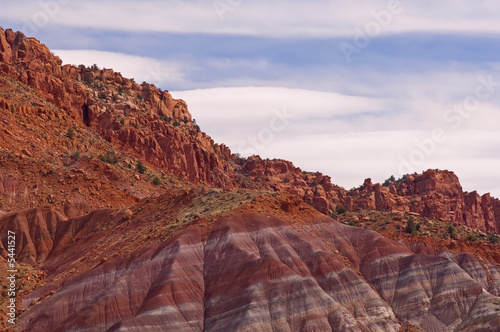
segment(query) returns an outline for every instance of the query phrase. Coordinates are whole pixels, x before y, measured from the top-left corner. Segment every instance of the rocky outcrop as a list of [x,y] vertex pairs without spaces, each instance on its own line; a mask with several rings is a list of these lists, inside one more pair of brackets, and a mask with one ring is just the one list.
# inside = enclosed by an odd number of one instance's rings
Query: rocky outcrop
[[[37,261],[47,273],[44,285],[23,298],[23,308],[30,308],[20,318],[20,328],[31,331],[64,330],[78,329],[84,331],[158,330],[205,331],[285,330],[290,331],[399,331],[403,326],[418,325],[428,331],[478,331],[499,326],[500,315],[498,311],[500,271],[494,262],[463,252],[452,253],[444,249],[436,254],[419,254],[403,243],[387,239],[374,232],[341,224],[315,211],[308,205],[288,194],[252,196],[253,192],[191,191],[177,193],[150,200],[128,210],[102,210],[77,219],[58,220],[47,235],[52,244],[49,254]],[[35,243],[34,233],[22,229],[23,218],[10,217],[9,226]],[[200,201],[215,207],[233,201],[233,205],[213,216],[214,210],[203,212]],[[23,253],[25,245],[20,243],[17,249]],[[24,255],[22,261],[31,259]]]
[[87,68],[83,66],[76,67],[69,65],[62,66],[62,60],[58,57],[53,55],[47,47],[34,38],[28,38],[21,32],[16,33],[9,29],[5,30],[0,29],[0,68],[3,73],[37,90],[59,107],[73,115],[77,119],[90,125],[104,111],[106,105],[98,99],[112,99],[124,94],[132,98],[122,98],[121,102],[115,108],[125,112],[143,109],[142,102],[148,105],[148,111],[159,116],[168,116],[174,119],[191,121],[191,116],[187,110],[187,104],[181,100],[176,100],[166,91],[161,91],[147,83],[140,85],[131,80],[126,78],[110,69]]
[[410,212],[423,216],[447,221],[451,223],[465,225],[478,230],[500,233],[500,200],[493,198],[488,193],[480,197],[476,192],[464,193],[458,178],[453,172],[447,171],[429,170],[421,174],[407,175],[402,180],[389,183],[385,187],[378,183],[373,184],[369,178],[358,188],[348,191],[341,187],[332,184],[331,178],[318,172],[314,173],[304,172],[290,162],[282,160],[264,160],[257,156],[252,156],[245,159],[239,159],[235,171],[241,175],[237,184],[242,187],[278,191],[286,191],[297,195],[321,212],[328,214],[340,207],[344,207],[350,210],[368,210]]
[[337,207],[347,191],[343,188],[332,184],[330,177],[318,172],[306,172],[295,166],[291,162],[279,159],[268,159],[264,160],[257,156],[252,156],[245,159],[236,159],[235,173],[239,174],[236,184],[241,187],[245,188],[262,189],[280,192],[285,191],[298,196],[321,212],[326,214]]
[[483,231],[500,233],[500,201],[487,194],[480,196],[476,192],[464,193],[458,178],[452,171],[440,171],[431,169],[421,174],[408,175],[397,183],[391,182],[385,187],[379,184],[372,184],[371,180],[367,179],[362,186],[347,193],[346,198],[340,203],[352,210],[366,209],[370,210],[389,211],[412,212],[423,216],[447,221],[451,223],[465,225]]
[[464,194],[465,211],[463,216],[465,223],[469,226],[481,229],[500,231],[500,200],[494,198],[488,193],[481,196],[475,191]]

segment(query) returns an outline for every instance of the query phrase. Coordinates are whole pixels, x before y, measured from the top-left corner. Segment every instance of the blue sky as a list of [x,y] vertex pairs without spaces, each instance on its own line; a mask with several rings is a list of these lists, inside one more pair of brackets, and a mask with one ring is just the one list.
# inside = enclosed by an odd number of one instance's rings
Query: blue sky
[[147,80],[187,101],[190,111],[203,129],[217,141],[227,143],[234,152],[289,159],[304,170],[324,172],[332,177],[332,181],[347,188],[360,185],[366,176],[380,182],[393,173],[397,178],[404,173],[434,168],[454,170],[460,178],[465,191],[477,189],[480,194],[488,192],[500,198],[500,133],[498,127],[500,116],[500,21],[500,4],[491,0],[418,1],[326,1],[277,0],[273,2],[240,0],[188,1],[41,0],[5,3],[0,14],[0,26],[24,31],[42,41],[67,63],[110,67],[137,81]]

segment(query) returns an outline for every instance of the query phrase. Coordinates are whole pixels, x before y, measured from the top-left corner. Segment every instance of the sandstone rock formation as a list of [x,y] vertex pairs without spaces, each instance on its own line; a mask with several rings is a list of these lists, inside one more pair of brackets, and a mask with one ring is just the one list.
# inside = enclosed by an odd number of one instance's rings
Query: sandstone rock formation
[[[145,82],[140,85],[109,69],[88,68],[81,66],[61,65],[62,61],[57,56],[53,56],[48,48],[33,38],[27,38],[21,33],[0,29],[0,51],[2,55],[0,59],[0,73],[4,76],[15,80],[34,89],[66,115],[84,125],[97,131],[102,137],[138,157],[158,167],[164,168],[185,180],[205,182],[219,186],[227,186],[231,183],[227,175],[230,151],[223,145],[217,145],[193,123],[185,101],[173,99],[168,91],[163,91]],[[0,106],[5,109],[26,113],[46,113],[44,109],[31,110],[32,106],[24,105],[17,101],[0,99]],[[54,119],[52,112],[47,117]]]
[[372,184],[370,179],[365,180],[364,184],[359,188],[347,193],[346,199],[342,202],[348,209],[361,209],[389,211],[413,212],[423,216],[449,221],[450,223],[466,225],[484,231],[500,233],[500,200],[493,198],[488,193],[480,197],[476,192],[464,193],[458,178],[453,172],[434,170],[430,169],[422,174],[409,175],[405,177],[398,183],[390,183],[386,188],[379,184]]
[[371,179],[366,179],[361,187],[348,191],[343,188],[332,184],[331,178],[318,172],[314,173],[304,172],[290,162],[282,160],[263,160],[256,155],[240,161],[235,171],[243,175],[242,180],[239,185],[245,188],[250,188],[289,192],[298,195],[321,212],[327,214],[339,207],[344,207],[350,210],[367,210],[412,212],[422,216],[448,221],[454,224],[466,225],[479,230],[496,233],[500,233],[500,200],[492,197],[488,193],[480,197],[476,192],[464,193],[457,176],[451,171],[428,170],[422,174],[407,175],[398,183],[391,183],[385,187],[379,183],[373,184]]
[[[96,133],[110,143],[113,148],[128,156],[124,160],[143,160],[164,173],[192,183],[202,183],[209,186],[228,188],[247,188],[289,192],[297,195],[323,213],[327,214],[342,206],[352,210],[369,209],[392,211],[406,211],[469,226],[489,232],[500,233],[500,201],[486,194],[481,197],[476,193],[463,193],[457,177],[451,172],[430,170],[421,175],[409,175],[402,182],[384,187],[367,180],[358,190],[348,191],[333,184],[330,177],[317,173],[305,172],[285,160],[264,160],[257,156],[238,158],[224,145],[217,144],[194,123],[184,101],[174,99],[169,93],[145,82],[139,84],[110,69],[88,68],[81,66],[61,65],[61,59],[52,55],[47,47],[33,38],[27,38],[21,33],[0,29],[0,73],[6,83],[13,84],[9,80],[33,89],[44,98],[34,101],[13,98],[11,94],[0,96],[0,108],[6,111],[0,115],[1,136],[10,143],[3,145],[7,148],[28,133],[16,131],[9,111],[28,118],[35,116],[50,122],[77,123],[83,136],[95,136]],[[105,183],[117,183],[112,178],[121,178],[121,186],[115,186],[123,196],[108,206],[124,207],[135,197],[142,198],[156,191],[153,187],[142,191],[125,184],[123,170],[114,168],[114,176],[99,179]],[[63,203],[50,203],[71,217],[84,214],[99,206],[84,192]],[[97,178],[103,171],[94,163],[83,169]],[[33,150],[23,148],[25,158],[45,159],[34,155]],[[19,176],[9,171],[3,171],[4,181]],[[53,138],[36,137],[48,144],[54,144]],[[92,137],[82,148],[87,149],[97,140]],[[33,207],[27,206],[9,204],[13,209]],[[41,144],[32,144],[35,154]],[[47,131],[47,126],[40,122],[38,126]],[[47,192],[57,201],[57,194]],[[58,155],[53,153],[49,158],[58,159]],[[5,192],[0,185],[0,193]],[[14,191],[17,197],[20,191]]]

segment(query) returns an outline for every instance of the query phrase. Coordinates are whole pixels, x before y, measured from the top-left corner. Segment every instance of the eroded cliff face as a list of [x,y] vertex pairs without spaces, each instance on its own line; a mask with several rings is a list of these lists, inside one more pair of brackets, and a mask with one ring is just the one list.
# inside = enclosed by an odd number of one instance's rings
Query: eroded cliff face
[[496,233],[500,233],[500,200],[492,197],[488,193],[481,196],[476,192],[464,193],[457,176],[451,171],[429,169],[425,173],[405,176],[399,183],[390,182],[387,186],[383,186],[379,183],[373,184],[371,179],[366,179],[361,187],[348,191],[341,187],[332,184],[331,178],[320,173],[305,172],[295,166],[290,162],[282,160],[263,160],[257,156],[253,156],[246,159],[240,159],[235,171],[242,175],[238,184],[242,187],[278,191],[286,191],[297,195],[323,213],[327,214],[341,207],[356,211],[363,210],[371,210],[401,212],[411,212],[426,217],[447,221],[453,224],[465,225],[478,230]]
[[[192,183],[224,188],[247,188],[289,192],[297,195],[326,215],[340,206],[353,210],[372,209],[383,211],[405,211],[468,226],[488,232],[500,232],[500,201],[486,194],[481,197],[476,193],[463,193],[457,177],[451,172],[430,170],[421,175],[408,176],[400,183],[384,187],[379,184],[372,184],[369,178],[358,190],[348,191],[333,184],[331,178],[320,173],[305,172],[285,160],[262,160],[258,155],[243,159],[233,155],[227,146],[217,144],[194,123],[185,102],[173,98],[168,91],[163,91],[147,83],[139,84],[110,69],[86,68],[82,66],[61,65],[62,61],[34,38],[28,38],[21,33],[0,29],[0,82],[4,92],[0,97],[0,146],[8,154],[0,158],[15,159],[17,163],[29,162],[23,158],[49,161],[62,159],[62,153],[73,154],[77,151],[92,151],[102,137],[111,145],[100,144],[100,150],[88,154],[88,158],[97,157],[107,149],[113,156],[119,154],[118,163],[128,167],[138,160],[145,161],[160,177],[173,176]],[[130,176],[123,167],[109,167],[90,160],[74,160],[73,164],[95,181],[103,182],[98,186],[108,191],[98,199],[113,198],[103,206],[98,203],[96,189],[72,193],[69,199],[57,192],[45,192],[41,194],[44,205],[56,207],[62,212],[72,217],[85,214],[96,208],[108,207],[122,207],[132,203],[135,199],[158,193],[154,187],[131,186]],[[15,209],[33,207],[32,203],[23,206],[22,202],[35,201],[40,198],[29,195],[28,199],[20,199],[20,190],[34,188],[35,192],[44,191],[41,183],[33,184],[29,178],[24,182],[19,172],[11,168],[0,171],[4,183],[10,188],[18,181],[18,190],[6,190],[0,180],[0,193],[16,196],[6,206]],[[75,129],[80,144],[64,141],[65,131],[71,127]],[[54,170],[55,176],[68,178],[74,175]],[[85,187],[89,184],[78,182],[73,188]],[[133,181],[145,181],[134,177]]]
[[453,172],[434,170],[430,169],[422,174],[405,176],[400,183],[390,183],[386,188],[379,184],[373,184],[368,178],[361,187],[348,193],[347,197],[344,201],[346,207],[350,209],[360,209],[388,211],[415,212],[422,216],[443,220],[456,224],[466,225],[479,230],[499,233],[500,227],[499,200],[491,197],[489,193],[481,196],[476,192],[464,193],[458,178]]
[[[500,325],[500,287],[499,263],[461,251],[441,250],[433,254],[424,254],[401,242],[390,240],[372,231],[340,224],[316,211],[295,196],[287,194],[265,195],[252,191],[193,190],[168,194],[125,210],[101,210],[79,218],[68,220],[49,210],[34,210],[3,216],[0,222],[2,233],[6,225],[28,240],[18,244],[21,261],[37,264],[48,273],[42,285],[24,297],[20,319],[21,330],[31,331],[64,331],[78,328],[82,331],[172,330],[185,331],[245,331],[249,330],[292,331],[397,331],[410,325],[417,325],[428,331],[471,331],[492,330]],[[32,219],[39,231],[26,229],[27,221]],[[201,202],[220,209],[206,211]],[[3,238],[0,256],[6,255]]]
[[[130,98],[122,98],[115,101],[117,111],[136,111],[142,108],[142,101],[148,105],[148,109],[151,113],[168,116],[174,119],[191,121],[191,116],[187,110],[187,104],[181,100],[176,100],[166,91],[160,91],[148,83],[140,85],[116,72],[111,69],[86,68],[82,66],[76,67],[69,65],[62,66],[62,60],[51,53],[49,49],[34,38],[29,38],[20,32],[15,33],[11,30],[0,30],[0,60],[2,73],[14,78],[38,91],[51,101],[64,110],[71,113],[77,119],[89,125],[98,122],[99,116],[106,112],[106,100],[118,98],[118,95],[128,94]],[[104,99],[103,103],[98,99]]]
[[2,76],[16,81],[35,90],[48,102],[54,104],[62,113],[47,109],[47,105],[37,105],[35,101],[24,100],[11,95],[0,96],[0,108],[14,112],[19,112],[27,116],[43,113],[50,120],[60,120],[66,117],[96,131],[103,138],[130,154],[186,180],[194,182],[203,182],[218,186],[229,186],[232,182],[228,176],[230,151],[223,145],[215,144],[193,121],[184,101],[173,98],[168,91],[162,91],[154,86],[145,82],[141,85],[110,69],[87,68],[68,65],[61,66],[62,60],[52,54],[48,48],[33,38],[27,38],[21,33],[0,29],[0,71]]

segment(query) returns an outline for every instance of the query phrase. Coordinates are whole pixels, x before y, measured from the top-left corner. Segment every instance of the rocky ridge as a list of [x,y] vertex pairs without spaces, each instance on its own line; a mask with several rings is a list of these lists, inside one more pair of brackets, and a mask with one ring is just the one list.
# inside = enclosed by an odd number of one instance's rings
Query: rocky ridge
[[[284,190],[297,195],[327,215],[341,206],[352,210],[371,209],[382,211],[405,211],[469,226],[485,231],[498,233],[500,229],[500,201],[487,194],[480,196],[476,192],[464,193],[456,176],[452,172],[430,170],[421,175],[406,176],[402,182],[384,187],[367,179],[361,188],[350,191],[332,184],[331,178],[320,173],[305,172],[285,160],[263,160],[257,156],[242,159],[235,155],[224,145],[217,144],[194,123],[184,101],[174,99],[167,91],[163,91],[146,82],[139,84],[110,69],[100,69],[96,66],[91,67],[64,65],[58,57],[52,55],[47,47],[33,38],[27,38],[21,33],[0,29],[0,70],[5,84],[17,85],[14,90],[22,90],[24,95],[31,98],[12,98],[15,93],[0,95],[0,109],[5,110],[0,122],[5,128],[1,134],[6,139],[16,140],[23,136],[12,131],[9,111],[31,119],[35,115],[48,122],[76,123],[76,130],[84,135],[98,136],[80,147],[85,152],[96,139],[103,139],[122,155],[119,160],[128,165],[135,160],[143,160],[161,172],[160,176],[170,176],[193,183],[203,183],[209,186],[227,188],[248,188],[278,191]],[[123,185],[118,188],[122,195],[128,196],[128,202],[136,197],[145,197],[155,192],[155,187],[147,189],[148,194],[129,185]],[[87,193],[82,193],[74,200],[97,208]],[[92,169],[102,167],[93,163],[80,163],[84,172],[92,173]],[[20,176],[4,171],[4,182],[10,179]],[[114,169],[115,177],[120,177],[122,171]],[[14,144],[3,144],[4,150]],[[24,154],[34,153],[25,148]],[[78,207],[73,215],[79,214]],[[58,155],[48,157],[58,159]]]
[[[119,145],[145,160],[159,167],[164,167],[183,177],[192,181],[207,181],[222,185],[226,184],[223,179],[213,178],[211,173],[218,173],[216,168],[207,173],[218,158],[214,151],[218,146],[193,123],[185,101],[173,99],[168,91],[162,91],[147,83],[139,84],[110,69],[88,68],[81,66],[61,65],[62,61],[58,57],[51,54],[48,48],[33,38],[27,38],[21,32],[15,33],[11,30],[0,30],[1,74],[34,89],[72,119],[94,130],[108,141]],[[23,113],[36,113],[40,110],[6,99],[0,102],[1,108],[19,110]],[[224,146],[220,146],[219,154],[223,156],[227,154]],[[58,118],[57,114],[47,111],[49,119]],[[211,157],[205,150],[210,150]]]
[[331,178],[320,173],[305,172],[295,166],[290,162],[282,160],[264,160],[257,156],[253,156],[246,159],[239,160],[240,167],[236,171],[244,175],[239,186],[277,191],[285,191],[296,194],[320,211],[326,214],[333,212],[342,207],[352,211],[373,210],[392,212],[411,212],[424,217],[439,219],[457,225],[465,225],[483,231],[500,233],[500,200],[492,197],[489,193],[481,196],[476,192],[464,192],[456,175],[452,171],[430,169],[421,174],[406,175],[398,181],[391,181],[385,186],[379,183],[373,184],[370,178],[365,180],[362,186],[349,190],[332,184]]

